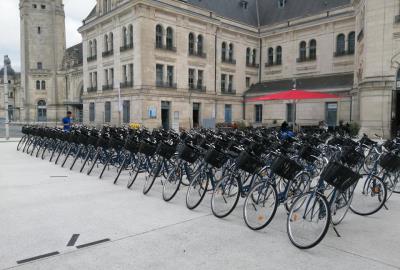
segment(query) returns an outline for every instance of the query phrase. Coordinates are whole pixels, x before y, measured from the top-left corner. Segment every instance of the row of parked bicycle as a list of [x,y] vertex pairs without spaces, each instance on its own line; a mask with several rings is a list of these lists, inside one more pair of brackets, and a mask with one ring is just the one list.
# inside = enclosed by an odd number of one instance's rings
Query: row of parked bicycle
[[114,184],[118,183],[119,179],[128,176],[127,187],[131,188],[140,174],[144,175],[143,193],[147,194],[159,178],[162,185],[162,196],[165,201],[171,201],[183,186],[187,186],[186,191],[186,205],[190,210],[200,206],[207,192],[211,194],[211,211],[217,218],[224,218],[231,214],[238,204],[240,198],[244,198],[243,217],[246,224],[251,230],[259,230],[264,228],[274,219],[278,206],[283,205],[287,213],[287,231],[290,241],[298,248],[305,249],[314,247],[324,238],[331,224],[337,233],[336,227],[343,220],[349,209],[359,215],[371,215],[383,208],[393,193],[400,193],[399,179],[400,175],[400,139],[376,142],[365,136],[357,141],[347,137],[328,133],[318,134],[299,134],[295,137],[282,136],[278,132],[266,129],[256,129],[224,131],[204,129],[192,130],[179,134],[171,130],[155,130],[103,127],[101,130],[87,127],[76,127],[67,133],[60,129],[34,126],[25,126],[21,129],[24,135],[18,144],[17,150],[64,166],[68,163],[69,169],[73,170],[79,160],[79,172],[93,173],[95,168],[100,168],[99,178],[103,177],[105,171],[115,172]]

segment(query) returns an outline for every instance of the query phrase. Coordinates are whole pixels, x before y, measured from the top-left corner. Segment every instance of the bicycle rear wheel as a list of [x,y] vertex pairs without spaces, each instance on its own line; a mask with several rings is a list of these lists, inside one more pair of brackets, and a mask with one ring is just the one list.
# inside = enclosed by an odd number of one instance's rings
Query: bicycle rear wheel
[[145,179],[145,183],[143,189],[143,194],[145,194],[146,195],[151,189],[156,179],[159,175],[162,168],[162,158],[159,158],[157,162],[154,164],[153,165],[149,172],[146,176]]
[[186,196],[186,205],[188,209],[192,210],[199,206],[206,194],[209,182],[209,179],[206,172],[202,171],[200,171],[193,179],[191,183],[189,185]]
[[27,139],[27,137],[28,136],[24,135],[19,142],[17,146],[17,151],[19,151],[25,143]]
[[182,182],[183,172],[183,171],[179,163],[176,167],[171,170],[163,184],[163,190],[162,194],[164,201],[169,201],[173,199],[177,193]]
[[144,158],[142,158],[140,157],[137,161],[137,163],[133,166],[131,171],[129,173],[129,179],[127,184],[127,188],[130,189],[134,183],[137,178],[138,175],[141,169],[141,168]]
[[277,196],[278,198],[277,192],[274,186],[268,183],[259,183],[253,188],[247,196],[243,208],[243,214],[244,220],[246,224],[250,229],[255,230],[259,230],[264,228],[271,222],[275,215],[277,209],[278,203]]
[[355,187],[352,202],[349,208],[356,214],[364,216],[371,215],[377,212],[382,208],[386,201],[387,197],[387,189],[385,184],[381,178],[375,175],[369,175],[365,174],[358,182]]
[[222,179],[216,186],[212,195],[211,204],[211,208],[214,215],[219,218],[223,218],[229,215],[235,208],[238,202],[240,195],[240,188],[238,180],[234,175],[228,175]]
[[320,243],[327,233],[331,219],[330,209],[329,208],[328,203],[325,197],[315,192],[310,192],[302,195],[294,202],[289,212],[287,220],[287,233],[292,244],[301,249],[309,249],[314,247]]
[[343,192],[337,191],[335,201],[332,205],[331,208],[332,224],[336,226],[340,224],[348,212],[349,209],[352,201],[353,195],[354,186],[350,187],[350,188]]

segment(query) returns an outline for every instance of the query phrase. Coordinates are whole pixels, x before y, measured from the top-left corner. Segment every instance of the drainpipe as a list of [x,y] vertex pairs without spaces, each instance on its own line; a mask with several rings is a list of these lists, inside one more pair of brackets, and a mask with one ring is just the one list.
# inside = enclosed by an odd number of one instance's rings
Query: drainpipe
[[215,98],[214,111],[215,125],[217,121],[217,56],[217,44],[218,38],[217,40],[218,27],[216,27],[215,34],[214,52],[215,53],[214,64],[214,72],[215,72],[214,76],[214,80]]

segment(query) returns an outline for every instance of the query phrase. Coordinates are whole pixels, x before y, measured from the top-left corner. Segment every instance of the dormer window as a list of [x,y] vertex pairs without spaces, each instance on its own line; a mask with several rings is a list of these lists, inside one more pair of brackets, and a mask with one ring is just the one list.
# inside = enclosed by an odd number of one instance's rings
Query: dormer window
[[278,7],[280,8],[284,8],[287,1],[288,0],[278,0]]
[[240,5],[243,9],[247,9],[248,7],[248,1],[244,0],[242,0],[240,1]]

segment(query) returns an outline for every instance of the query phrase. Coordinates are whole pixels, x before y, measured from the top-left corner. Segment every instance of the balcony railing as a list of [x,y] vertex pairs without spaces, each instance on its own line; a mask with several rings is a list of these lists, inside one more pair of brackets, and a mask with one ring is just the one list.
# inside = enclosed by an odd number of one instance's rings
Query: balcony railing
[[177,48],[173,46],[164,44],[156,44],[155,47],[157,49],[170,51],[175,52],[177,51]]
[[189,85],[189,89],[192,91],[201,92],[206,92],[206,86],[201,85],[203,84],[197,84],[199,85],[191,84],[193,85]]
[[316,57],[299,57],[301,58],[297,58],[297,63],[308,62],[312,61],[316,61]]
[[126,44],[120,47],[120,52],[122,52],[133,49],[133,43],[129,43],[131,44]]
[[97,55],[95,55],[87,57],[87,62],[91,62],[97,60]]
[[259,68],[259,64],[253,63],[248,63],[250,62],[246,63],[246,67],[253,68]]
[[222,89],[221,92],[222,94],[227,95],[236,95],[236,90],[228,88],[229,89]]
[[87,90],[87,92],[97,92],[97,86],[91,86],[93,87],[88,87]]
[[113,55],[113,49],[103,52],[102,53],[102,57],[107,57]]
[[225,58],[227,59],[222,59],[221,62],[224,63],[236,65],[236,61],[237,60],[233,59]]
[[189,50],[189,56],[191,56],[203,58],[207,58],[207,54],[203,52],[196,52],[194,51],[190,52]]
[[121,89],[133,87],[133,82],[131,81],[125,81],[127,82],[122,82],[120,83],[120,87]]
[[115,87],[111,84],[112,85],[103,85],[102,88],[103,91],[113,90],[114,88]]
[[161,88],[171,88],[175,89],[177,88],[177,84],[172,82],[166,82],[160,81],[156,81],[156,87]]
[[273,62],[271,63],[267,62],[266,64],[265,62],[265,67],[266,67],[281,66],[282,64],[282,62]]
[[340,51],[334,52],[333,56],[335,57],[339,57],[349,55],[354,55],[354,50],[352,51]]

